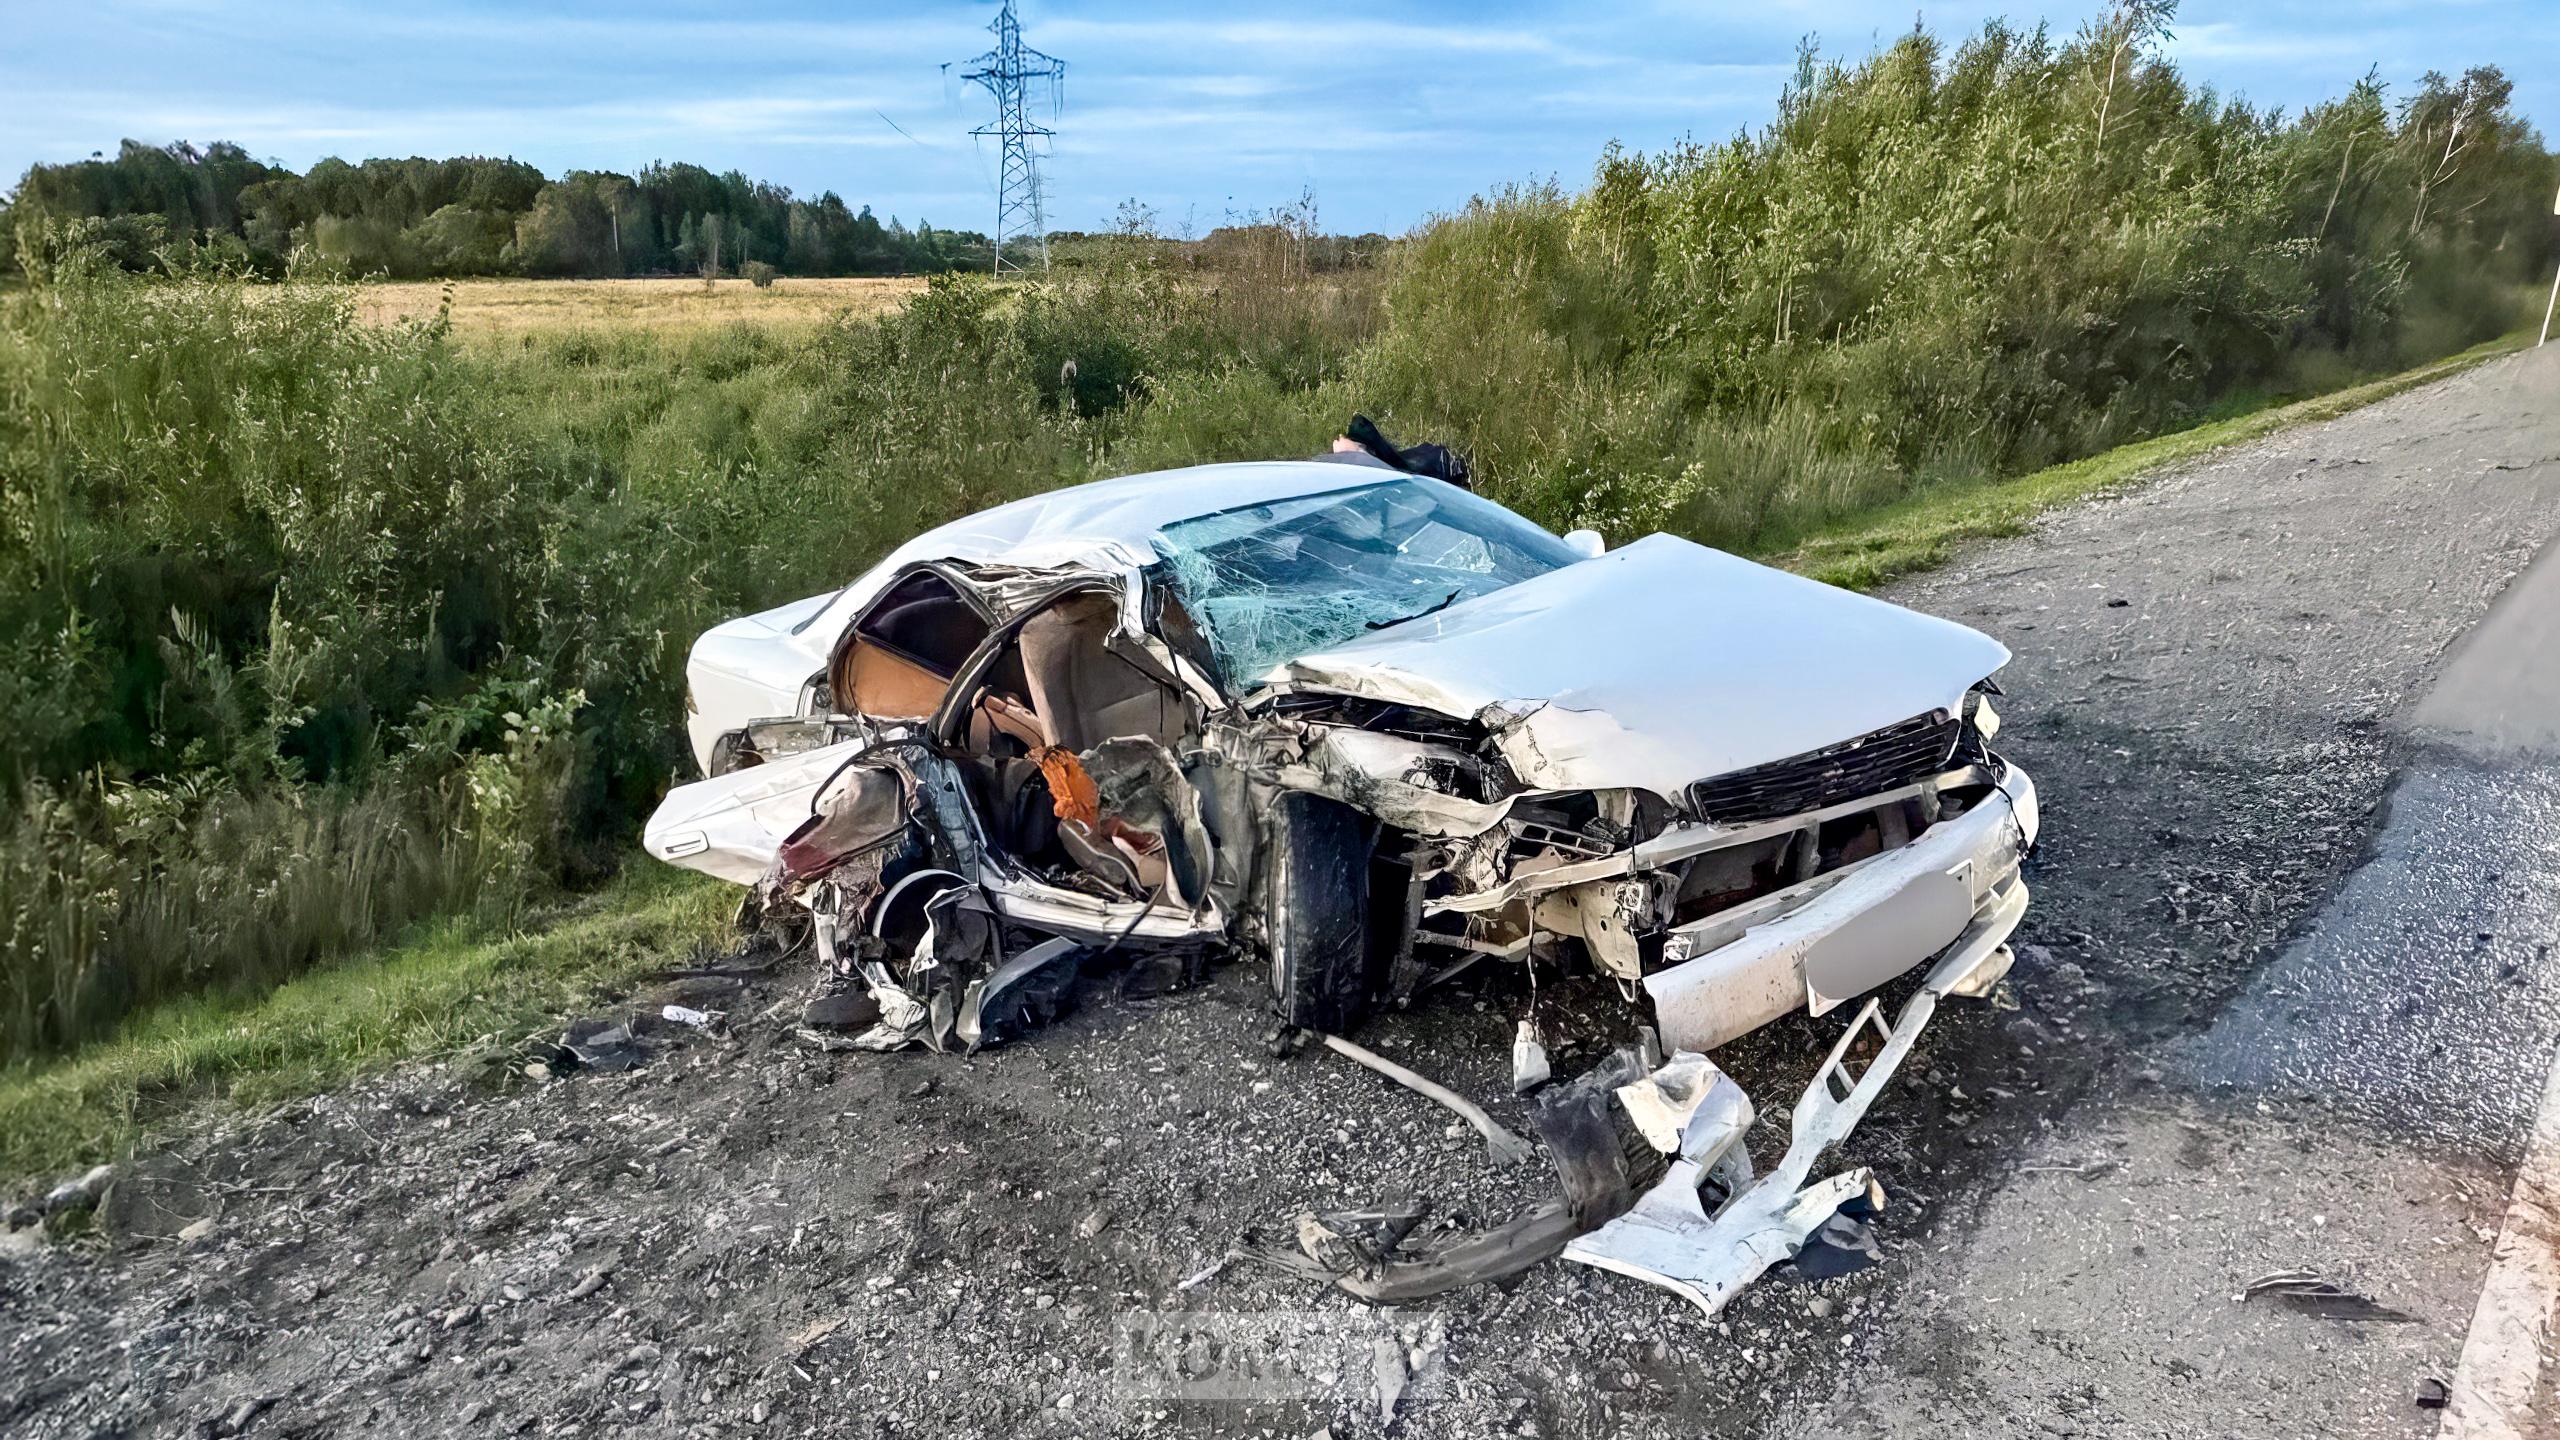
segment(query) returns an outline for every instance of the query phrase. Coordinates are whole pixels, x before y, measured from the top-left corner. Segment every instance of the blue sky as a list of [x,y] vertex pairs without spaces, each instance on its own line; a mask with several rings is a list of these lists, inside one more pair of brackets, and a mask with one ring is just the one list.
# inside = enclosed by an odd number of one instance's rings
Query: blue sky
[[[124,139],[229,139],[297,169],[324,155],[508,153],[554,172],[683,159],[871,204],[883,214],[984,229],[992,206],[993,155],[966,133],[986,107],[937,68],[987,48],[988,0],[887,0],[716,6],[301,0],[252,5],[198,0],[0,0],[0,186],[33,162],[78,159]],[[1579,184],[1605,141],[1652,149],[1689,134],[1714,140],[1767,119],[1800,36],[1858,55],[1922,18],[1951,39],[1997,14],[2070,31],[2097,5],[2042,11],[1982,3],[1529,4],[1516,0],[1309,0],[1267,8],[1141,0],[1022,0],[1028,40],[1070,63],[1048,176],[1052,225],[1098,227],[1129,196],[1199,230],[1314,189],[1326,228],[1398,230],[1502,181],[1555,176]],[[2519,106],[2549,137],[2560,124],[2560,5],[2550,0],[2275,0],[2244,4],[2189,0],[2171,48],[2190,74],[2261,103],[2294,107],[2340,90],[2373,65],[2399,91],[2424,72],[2494,60],[2517,80]]]

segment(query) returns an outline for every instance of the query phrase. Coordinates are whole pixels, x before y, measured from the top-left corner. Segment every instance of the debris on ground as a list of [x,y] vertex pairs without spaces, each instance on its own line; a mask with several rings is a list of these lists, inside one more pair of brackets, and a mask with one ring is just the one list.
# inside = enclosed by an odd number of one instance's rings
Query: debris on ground
[[1329,1033],[1320,1037],[1326,1047],[1444,1106],[1459,1116],[1482,1136],[1495,1163],[1506,1166],[1524,1164],[1535,1156],[1530,1144],[1491,1118],[1484,1110],[1439,1084],[1364,1047]]
[[1395,1422],[1398,1404],[1402,1398],[1409,1378],[1403,1344],[1392,1335],[1380,1335],[1373,1342],[1373,1364],[1381,1427],[1391,1427]]
[[647,1050],[627,1023],[588,1019],[573,1023],[562,1035],[560,1045],[574,1061],[576,1068],[602,1074],[623,1073],[637,1068],[647,1060]]
[[60,1183],[47,1192],[36,1208],[45,1216],[90,1210],[97,1205],[115,1174],[114,1166],[101,1164],[79,1177]]
[[1552,1079],[1550,1060],[1533,1021],[1520,1020],[1513,1048],[1513,1093],[1524,1095]]
[[2298,1311],[2324,1319],[2410,1324],[2416,1317],[2342,1287],[2305,1268],[2273,1272],[2250,1282],[2243,1290],[2243,1301],[2267,1297]]

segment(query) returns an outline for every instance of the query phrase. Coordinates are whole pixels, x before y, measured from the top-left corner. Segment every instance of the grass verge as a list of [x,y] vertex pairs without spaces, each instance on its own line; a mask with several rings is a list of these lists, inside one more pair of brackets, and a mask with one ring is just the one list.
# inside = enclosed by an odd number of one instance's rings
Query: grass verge
[[1939,486],[1878,510],[1816,531],[1791,548],[1765,557],[1770,563],[1846,588],[1865,591],[1896,577],[1941,565],[1965,543],[2023,534],[2038,516],[2059,506],[2128,487],[2162,467],[2298,425],[2324,421],[2524,348],[2533,336],[2522,330],[2411,370],[2298,401],[2274,405],[2121,446],[2090,457],[2023,475]]
[[641,861],[623,879],[505,933],[453,919],[422,925],[380,951],[315,970],[257,995],[203,995],[151,1008],[110,1038],[63,1059],[0,1070],[0,1178],[62,1174],[128,1152],[156,1122],[201,1105],[256,1107],[311,1094],[396,1062],[459,1052],[486,1035],[534,1027],[643,973],[678,963],[695,946],[718,939],[737,902],[733,886]]

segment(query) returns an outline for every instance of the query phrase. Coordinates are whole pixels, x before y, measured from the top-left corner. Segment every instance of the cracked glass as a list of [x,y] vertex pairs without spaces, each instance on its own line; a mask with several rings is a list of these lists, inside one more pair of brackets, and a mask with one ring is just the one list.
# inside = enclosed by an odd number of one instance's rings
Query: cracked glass
[[1581,558],[1562,540],[1491,501],[1437,480],[1401,478],[1348,489],[1219,511],[1164,527],[1155,538],[1159,572],[1206,635],[1229,685],[1250,689],[1283,663],[1561,568]]

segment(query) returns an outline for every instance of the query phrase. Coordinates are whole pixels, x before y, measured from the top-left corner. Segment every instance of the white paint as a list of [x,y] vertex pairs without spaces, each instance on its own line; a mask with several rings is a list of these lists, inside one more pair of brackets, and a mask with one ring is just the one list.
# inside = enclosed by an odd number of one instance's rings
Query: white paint
[[674,788],[649,819],[644,831],[644,846],[655,858],[741,885],[752,885],[761,877],[790,833],[811,817],[813,797],[838,767],[862,749],[860,742],[846,742]]
[[2552,1357],[2552,1321],[2560,1300],[2560,1146],[2560,1053],[2555,1055],[2505,1219],[2451,1385],[2452,1396],[2438,1433],[2445,1440],[2519,1440],[2528,1435],[2547,1435],[2558,1416],[2535,1413],[2545,1385],[2544,1372]]
[[[2003,945],[2023,917],[2028,897],[2017,867],[2029,840],[2012,808],[1995,800],[1933,828],[1901,850],[1864,860],[1812,898],[1692,957],[1649,974],[1643,981],[1667,1045],[1705,1053],[1801,1007],[1816,1016],[1963,942],[1963,951],[1978,958]],[[1959,904],[1951,916],[1933,917],[1915,911],[1905,900],[1918,887],[1951,877],[1959,887]],[[2014,768],[2006,788],[2018,795],[2033,795],[2032,781]],[[1710,916],[1683,930],[1691,935],[1714,934],[1722,916]],[[1861,983],[1837,983],[1854,975]]]
[[1290,662],[1283,668],[1294,687],[1361,694],[1468,718],[1491,706],[1522,717],[1499,742],[1514,770],[1531,789],[1639,788],[1671,796],[1690,783],[1846,741],[1935,710],[1957,710],[1969,688],[2007,663],[2009,651],[1976,630],[1658,533],[1609,553],[1452,605],[1448,609]]

